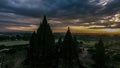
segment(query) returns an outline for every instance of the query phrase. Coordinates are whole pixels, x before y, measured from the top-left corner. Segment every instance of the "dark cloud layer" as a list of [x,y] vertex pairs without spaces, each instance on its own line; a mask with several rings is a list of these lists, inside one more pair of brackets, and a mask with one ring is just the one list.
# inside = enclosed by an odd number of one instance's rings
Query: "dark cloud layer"
[[[120,28],[119,26],[120,24],[116,23],[116,19],[118,23],[120,20],[117,19],[120,18],[120,15],[117,16],[117,18],[113,19],[113,23],[109,24],[110,23],[105,21],[110,19],[105,19],[109,16],[110,16],[112,20],[112,17],[116,17],[113,15],[118,14],[120,14],[120,0],[0,0],[0,31],[12,29],[17,29],[17,27],[21,28],[24,30],[25,28],[29,28],[27,29],[28,31],[30,27],[31,29],[35,27],[39,24],[42,18],[41,16],[46,15],[47,15],[48,19],[49,22],[53,29],[58,28],[65,27],[69,25],[76,26],[83,26],[87,27],[92,25],[103,26],[107,26],[104,28]],[[98,29],[98,28],[102,29],[105,27],[93,27],[89,29]],[[105,22],[103,23],[99,21],[104,20]],[[109,27],[110,25],[115,27]]]
[[[106,14],[105,13],[109,14],[109,12],[111,13],[113,11],[118,11],[120,5],[119,4],[120,1],[118,0],[113,0],[115,1],[109,0],[110,1],[106,0],[105,1],[105,3],[107,3],[105,6],[103,1],[105,0],[0,0],[0,12],[9,12],[19,14],[31,16],[39,16],[44,14],[49,15],[73,15],[77,14],[75,15],[80,14],[97,14],[102,13]],[[111,1],[113,2],[110,2]]]
[[119,12],[120,10],[120,3],[119,5],[120,1],[120,0],[113,0],[112,2],[107,4],[105,8],[101,13],[105,14],[103,13],[115,14],[115,12]]

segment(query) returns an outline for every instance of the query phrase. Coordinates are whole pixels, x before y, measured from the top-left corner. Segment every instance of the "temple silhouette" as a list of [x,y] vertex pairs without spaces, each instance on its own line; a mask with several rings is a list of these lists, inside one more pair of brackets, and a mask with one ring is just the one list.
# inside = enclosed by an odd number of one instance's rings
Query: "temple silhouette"
[[40,22],[40,25],[37,31],[32,34],[30,41],[30,46],[27,53],[27,57],[25,61],[25,64],[30,68],[74,68],[76,66],[79,68],[84,68],[79,59],[79,55],[77,54],[79,54],[77,46],[78,45],[74,39],[70,31],[70,30],[69,26],[68,29],[64,38],[63,40],[63,42],[60,38],[57,44],[55,43],[55,39],[52,31],[50,27],[50,26],[47,21],[46,17],[45,15],[41,24]]
[[[48,22],[47,23],[47,19],[45,15],[42,21],[39,26],[38,30],[32,34],[30,41],[30,45],[27,51],[27,55],[26,58],[24,62],[24,67],[27,68],[88,68],[86,67],[85,66],[80,59],[80,55],[82,51],[80,48],[81,44],[80,46],[81,43],[78,42],[75,36],[74,38],[70,30],[70,27],[68,27],[68,29],[64,37],[65,38],[59,37],[58,42],[55,42],[55,38],[53,33]],[[93,56],[93,59],[95,63],[92,67],[93,68],[104,68],[108,66],[105,66],[105,64],[107,62],[104,61],[105,57],[105,50],[104,45],[101,39],[99,42],[99,43],[96,44],[95,47],[96,48],[95,53]]]

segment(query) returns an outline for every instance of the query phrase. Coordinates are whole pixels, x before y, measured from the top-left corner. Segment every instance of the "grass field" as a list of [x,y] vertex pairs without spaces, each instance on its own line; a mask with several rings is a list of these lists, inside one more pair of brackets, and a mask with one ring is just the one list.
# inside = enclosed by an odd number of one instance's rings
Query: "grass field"
[[20,41],[0,41],[0,45],[10,46],[19,45],[29,44],[29,41],[22,41],[18,40]]

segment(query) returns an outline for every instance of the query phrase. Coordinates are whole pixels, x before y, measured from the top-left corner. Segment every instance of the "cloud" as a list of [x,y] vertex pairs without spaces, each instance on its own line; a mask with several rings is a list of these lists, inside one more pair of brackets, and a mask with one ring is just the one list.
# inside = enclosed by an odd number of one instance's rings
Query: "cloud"
[[[104,27],[92,27],[89,29],[95,29],[112,28],[119,28],[120,24],[116,23],[120,21],[119,18],[120,16],[118,12],[120,12],[120,0],[0,0],[0,28],[3,29],[10,30],[14,29],[13,30],[17,29],[18,31],[17,27],[22,28],[20,29],[24,29],[26,28],[29,32],[30,28],[34,28],[38,26],[35,25],[38,25],[42,19],[42,17],[41,16],[45,15],[43,14],[47,15],[48,19],[48,21],[54,30],[64,29],[62,28],[69,26],[81,26],[88,27],[93,25],[102,26],[106,26]],[[34,27],[32,26],[30,25],[34,25]],[[111,17],[110,18],[110,19],[107,18]],[[108,23],[111,22],[113,23]],[[110,22],[107,22],[108,21]]]
[[45,14],[48,15],[76,15],[81,14],[79,15],[88,14],[103,13],[108,13],[106,12],[110,13],[107,11],[112,10],[109,12],[116,11],[117,11],[120,6],[119,3],[120,1],[118,0],[1,0],[0,3],[0,7],[1,5],[0,10],[2,12],[9,12],[19,14],[31,16],[40,16]]
[[[8,27],[13,28],[13,26],[17,28],[22,28],[20,27],[24,28],[23,27],[28,29],[28,28],[34,27],[30,25],[36,25],[34,26],[38,25],[41,19],[37,18],[30,17],[26,16],[19,15],[12,13],[0,12],[0,31],[7,31],[5,30],[9,31],[10,30],[7,28],[10,28]],[[30,30],[28,30],[28,31],[29,31]]]
[[108,3],[105,7],[100,13],[103,14],[115,14],[116,12],[120,12],[120,3],[119,5],[120,1],[120,0],[109,0],[112,1]]

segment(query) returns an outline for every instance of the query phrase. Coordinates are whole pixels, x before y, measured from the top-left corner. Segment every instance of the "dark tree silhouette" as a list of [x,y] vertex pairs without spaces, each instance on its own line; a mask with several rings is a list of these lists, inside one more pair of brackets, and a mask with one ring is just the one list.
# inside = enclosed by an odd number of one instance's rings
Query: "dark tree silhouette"
[[58,40],[57,45],[56,47],[58,48],[56,48],[59,53],[60,53],[60,49],[62,45],[62,39],[61,36]]
[[34,56],[35,52],[35,50],[36,46],[35,48],[36,44],[36,33],[34,31],[32,35],[29,43],[30,43],[30,47],[28,49],[27,55],[27,59],[25,60],[25,64],[28,64],[26,65],[30,64],[34,64],[35,58],[35,54]]
[[82,49],[80,47],[84,44],[82,44],[78,42],[76,37],[75,36],[73,37],[74,43],[74,44],[77,50],[76,49],[76,53],[82,53]]
[[77,52],[78,48],[77,50],[77,44],[75,40],[74,40],[70,31],[69,27],[68,26],[68,30],[64,38],[63,43],[61,49],[61,56],[63,60],[63,63],[66,65],[63,65],[63,68],[74,68],[75,66],[79,66],[79,68],[84,68],[81,64],[79,60],[78,51]]
[[56,42],[55,54],[56,63],[56,67],[54,68],[59,68],[60,62],[60,49],[62,45],[62,39],[61,36],[58,40],[57,44]]
[[74,54],[75,52],[76,64],[77,64],[79,68],[85,68],[82,64],[79,58],[79,54],[82,53],[82,49],[80,49],[80,45],[81,46],[79,42],[78,42],[76,37],[74,36],[73,40],[74,42],[74,52],[75,50]]

